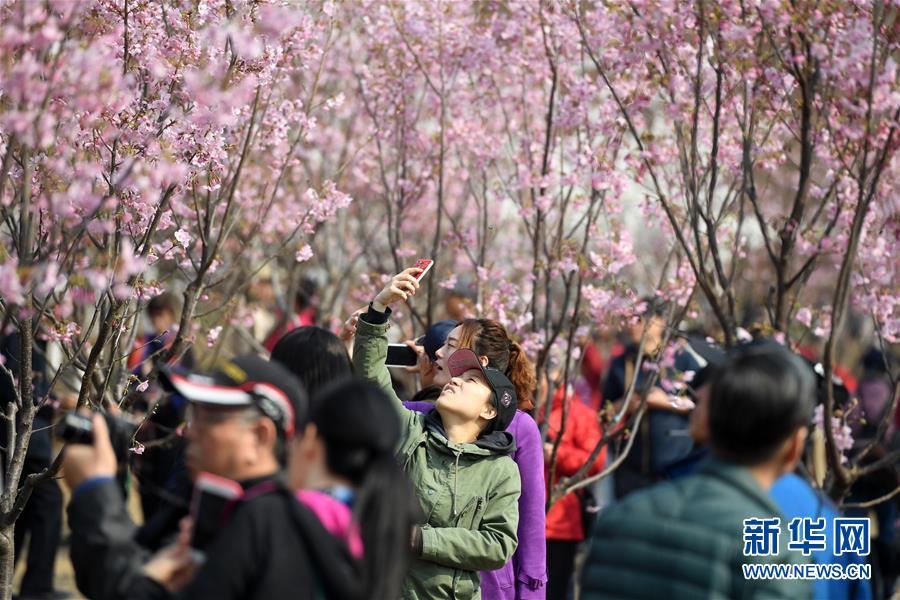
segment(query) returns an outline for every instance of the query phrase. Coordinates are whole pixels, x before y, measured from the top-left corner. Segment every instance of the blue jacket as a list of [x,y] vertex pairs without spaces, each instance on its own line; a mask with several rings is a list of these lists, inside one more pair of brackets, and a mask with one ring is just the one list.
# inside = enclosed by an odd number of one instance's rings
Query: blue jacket
[[[825,535],[826,539],[826,551],[813,551],[813,558],[817,564],[840,564],[846,566],[852,563],[863,563],[865,559],[851,554],[843,554],[837,557],[833,553],[833,520],[840,515],[832,503],[798,475],[792,473],[780,478],[769,492],[788,520],[799,517],[819,518],[824,517],[826,521]],[[814,599],[819,600],[871,600],[872,594],[868,580],[827,580],[821,579],[814,582]]]

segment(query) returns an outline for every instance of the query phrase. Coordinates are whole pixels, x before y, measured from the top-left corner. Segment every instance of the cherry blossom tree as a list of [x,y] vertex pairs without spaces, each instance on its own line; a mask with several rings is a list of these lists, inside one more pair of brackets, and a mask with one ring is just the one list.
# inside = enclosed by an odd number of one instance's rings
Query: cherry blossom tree
[[[6,328],[22,337],[20,364],[1,367],[19,390],[5,417],[9,437],[0,507],[0,576],[9,582],[12,525],[39,476],[21,479],[22,462],[35,410],[47,399],[32,397],[30,358],[39,335],[63,349],[64,361],[49,375],[54,387],[74,381],[79,406],[128,403],[139,385],[124,368],[145,300],[165,288],[181,294],[184,307],[174,340],[159,359],[174,359],[199,339],[217,347],[248,326],[243,292],[265,268],[289,298],[301,274],[312,275],[321,283],[323,320],[335,325],[368,299],[379,279],[428,256],[437,262],[420,295],[397,315],[409,337],[440,317],[440,304],[449,290],[471,295],[476,312],[500,320],[526,348],[547,383],[539,405],[575,379],[582,345],[593,330],[620,327],[640,312],[642,296],[655,295],[671,301],[665,352],[646,361],[664,367],[686,323],[704,328],[726,347],[742,339],[741,314],[754,297],[765,305],[764,332],[794,345],[813,336],[823,340],[823,370],[829,378],[838,364],[848,313],[864,314],[884,347],[898,342],[898,123],[898,8],[886,2],[863,2],[567,0],[285,2],[240,0],[9,0],[0,7],[0,308]],[[894,455],[861,467],[872,447],[845,451],[833,428],[826,427],[830,490],[839,499],[866,470],[897,462]],[[646,399],[637,410],[612,413],[602,445],[617,443],[626,454],[646,409]],[[555,495],[590,483],[585,470],[559,485]],[[830,395],[821,422],[846,424]]]
[[[897,8],[878,2],[812,4],[772,2],[749,8],[745,3],[611,3],[585,7],[573,4],[565,8],[578,26],[583,45],[595,67],[600,89],[611,95],[628,127],[637,164],[636,178],[662,210],[668,228],[689,265],[705,305],[711,308],[728,346],[738,339],[739,280],[755,281],[767,287],[768,327],[789,340],[813,326],[827,339],[823,360],[826,381],[830,380],[835,366],[835,348],[852,301],[872,317],[882,342],[897,342],[896,262],[885,257],[885,249],[896,240],[897,207],[895,197],[900,99],[896,82]],[[831,427],[826,427],[830,487],[835,498],[842,498],[857,477],[881,466],[844,466]],[[757,251],[767,258],[756,273],[748,273],[747,253]],[[824,405],[827,423],[836,410],[830,387]],[[854,457],[862,460],[870,446]]]
[[277,2],[101,0],[91,2],[5,1],[0,9],[0,218],[0,306],[7,332],[18,336],[22,352],[16,365],[0,366],[1,375],[16,382],[16,398],[3,398],[7,438],[0,503],[0,588],[6,598],[11,593],[13,525],[35,485],[55,472],[57,464],[42,473],[21,477],[35,412],[51,398],[33,396],[32,358],[45,340],[62,348],[63,360],[47,376],[54,391],[74,377],[79,407],[125,404],[148,382],[134,382],[125,366],[144,301],[165,288],[181,293],[184,307],[173,340],[159,360],[177,358],[197,337],[196,319],[225,315],[255,270],[280,255],[304,255],[307,238],[352,200],[327,178],[312,180],[301,167],[300,150],[307,147],[329,100],[320,96],[317,82],[335,29],[329,3],[311,3],[290,9]]
[[[354,164],[343,184],[365,198],[366,231],[379,231],[357,255],[367,277],[360,289],[369,290],[373,274],[399,270],[421,255],[438,260],[422,298],[409,305],[410,334],[434,319],[441,288],[468,287],[481,314],[498,318],[523,342],[554,387],[571,380],[586,328],[619,324],[634,314],[638,297],[649,292],[673,301],[671,333],[684,321],[702,326],[727,347],[745,337],[740,317],[754,297],[765,306],[764,332],[791,345],[816,337],[824,340],[823,365],[830,378],[848,309],[869,315],[883,344],[897,343],[897,269],[890,250],[897,240],[897,24],[896,7],[878,2],[828,3],[764,3],[511,1],[473,4],[446,2],[376,2],[351,4],[342,15],[357,88],[344,105],[356,108]],[[827,431],[831,493],[840,498],[864,468],[845,466],[831,431]],[[631,432],[640,420],[620,412],[611,427],[627,422]],[[833,399],[824,408],[833,417]]]

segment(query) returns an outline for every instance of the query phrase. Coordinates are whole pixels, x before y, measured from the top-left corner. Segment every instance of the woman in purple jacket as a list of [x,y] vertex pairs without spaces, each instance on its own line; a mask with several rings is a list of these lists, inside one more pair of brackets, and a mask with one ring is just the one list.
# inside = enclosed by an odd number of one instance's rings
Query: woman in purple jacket
[[[519,404],[517,414],[507,429],[515,437],[516,449],[512,457],[518,466],[521,480],[521,494],[519,502],[518,548],[510,561],[501,569],[481,573],[482,600],[519,600],[544,599],[546,580],[545,501],[543,446],[537,425],[527,412],[533,408],[533,399],[536,382],[534,368],[519,344],[511,340],[504,327],[498,322],[487,319],[466,319],[450,331],[444,344],[434,355],[434,385],[442,386],[450,380],[446,361],[457,348],[468,348],[474,351],[484,363],[503,371],[515,386]],[[407,402],[408,408],[422,412],[429,410],[433,406],[427,402]]]

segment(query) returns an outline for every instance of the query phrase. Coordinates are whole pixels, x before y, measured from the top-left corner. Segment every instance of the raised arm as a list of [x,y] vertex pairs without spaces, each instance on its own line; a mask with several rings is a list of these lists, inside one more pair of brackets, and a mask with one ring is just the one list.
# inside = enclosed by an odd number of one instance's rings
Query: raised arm
[[385,363],[387,355],[388,345],[387,331],[390,325],[388,320],[390,313],[390,309],[380,313],[370,308],[368,312],[361,315],[357,325],[352,358],[355,374],[376,383],[392,400],[401,409],[401,402],[393,388],[389,372]]
[[387,286],[376,296],[365,313],[361,314],[357,322],[352,357],[355,373],[359,376],[374,382],[390,397],[399,413],[404,424],[415,416],[405,409],[394,391],[386,364],[388,345],[387,334],[391,310],[389,305],[399,301],[405,301],[409,296],[414,295],[419,286],[415,276],[422,270],[415,268],[410,268],[394,276]]

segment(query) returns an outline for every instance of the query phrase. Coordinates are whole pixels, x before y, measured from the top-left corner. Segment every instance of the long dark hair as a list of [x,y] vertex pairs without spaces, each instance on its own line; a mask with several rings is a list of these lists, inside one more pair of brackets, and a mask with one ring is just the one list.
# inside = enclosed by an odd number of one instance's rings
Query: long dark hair
[[352,374],[352,363],[344,346],[336,335],[325,329],[315,326],[305,326],[294,329],[280,338],[273,349],[271,359],[285,366],[297,376],[310,396],[329,383],[346,377]]
[[326,463],[330,473],[348,479],[357,488],[353,514],[360,528],[364,548],[363,575],[368,597],[374,600],[399,597],[409,558],[411,530],[421,510],[409,480],[396,461],[394,451],[400,439],[400,421],[390,400],[381,389],[369,381],[357,378],[348,378],[325,387],[312,399],[310,417],[326,447]]

